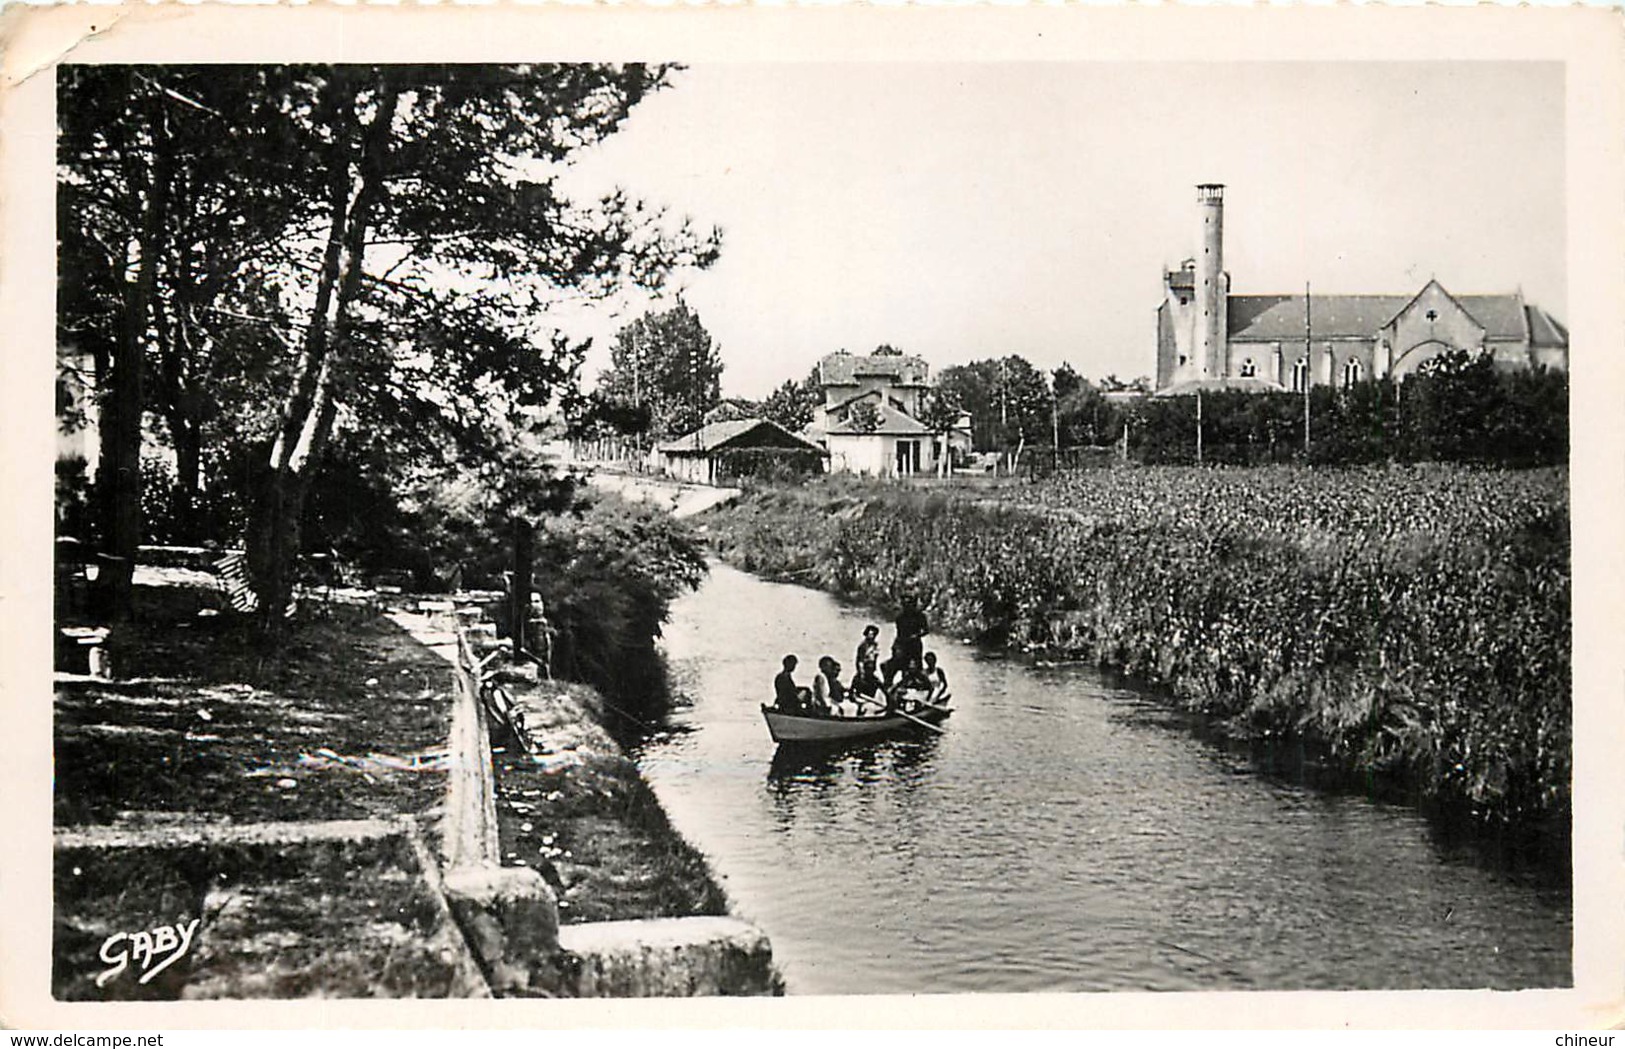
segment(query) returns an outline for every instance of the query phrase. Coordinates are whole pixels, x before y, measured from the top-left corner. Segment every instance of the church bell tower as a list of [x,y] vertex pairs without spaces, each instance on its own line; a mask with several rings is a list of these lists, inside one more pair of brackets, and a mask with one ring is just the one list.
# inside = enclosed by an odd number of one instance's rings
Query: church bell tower
[[1194,294],[1197,306],[1195,352],[1196,377],[1202,379],[1224,378],[1227,372],[1227,314],[1228,284],[1223,264],[1223,184],[1208,183],[1197,186],[1201,233],[1200,253],[1195,258]]

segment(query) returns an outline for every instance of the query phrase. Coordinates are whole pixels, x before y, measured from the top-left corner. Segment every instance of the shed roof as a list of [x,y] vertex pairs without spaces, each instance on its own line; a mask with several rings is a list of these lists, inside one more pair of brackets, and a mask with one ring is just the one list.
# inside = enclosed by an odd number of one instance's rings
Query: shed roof
[[748,418],[707,424],[695,431],[662,443],[656,447],[664,454],[707,454],[728,447],[776,447],[822,451],[820,447],[770,420],[759,418]]

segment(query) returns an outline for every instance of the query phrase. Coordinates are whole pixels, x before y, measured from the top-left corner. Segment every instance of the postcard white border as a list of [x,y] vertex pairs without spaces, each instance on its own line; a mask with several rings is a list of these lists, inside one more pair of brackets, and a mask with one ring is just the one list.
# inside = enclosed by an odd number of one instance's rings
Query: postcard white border
[[[0,385],[6,541],[0,548],[0,677],[4,846],[0,858],[0,1025],[33,1028],[339,1027],[882,1028],[1592,1028],[1625,1023],[1625,636],[1625,559],[1622,353],[1625,349],[1625,42],[1618,13],[1603,8],[1021,6],[709,6],[229,7],[164,5],[9,8],[0,14],[0,201],[4,241],[0,254]],[[51,66],[64,59],[86,62],[660,60],[750,61],[1558,61],[1566,64],[1567,238],[1572,367],[1575,648],[1575,988],[1559,991],[884,996],[834,1005],[829,999],[645,1001],[58,1003],[49,998],[51,789],[50,570],[53,438],[54,102]]]

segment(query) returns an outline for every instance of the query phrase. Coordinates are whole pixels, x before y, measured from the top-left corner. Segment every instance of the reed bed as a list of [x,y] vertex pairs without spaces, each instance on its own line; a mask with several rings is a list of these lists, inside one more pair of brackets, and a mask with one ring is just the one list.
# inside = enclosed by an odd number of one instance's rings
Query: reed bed
[[1236,734],[1308,741],[1352,771],[1398,777],[1422,799],[1504,826],[1566,828],[1569,808],[1571,697],[1569,520],[1566,469],[1507,471],[1437,466],[1397,466],[1342,470],[1278,467],[1255,469],[1149,468],[1088,471],[987,492],[826,479],[804,485],[758,489],[708,523],[718,553],[748,570],[799,581],[890,609],[904,591],[919,595],[938,630],[1090,660],[1164,687],[1177,704],[1215,716]]

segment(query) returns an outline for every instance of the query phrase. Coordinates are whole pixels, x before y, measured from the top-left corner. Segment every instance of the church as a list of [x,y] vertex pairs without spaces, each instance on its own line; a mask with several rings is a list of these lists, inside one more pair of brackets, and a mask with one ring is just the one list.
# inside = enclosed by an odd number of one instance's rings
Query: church
[[1404,378],[1430,359],[1453,350],[1490,354],[1497,367],[1508,369],[1541,367],[1568,370],[1568,331],[1550,314],[1520,294],[1455,295],[1434,279],[1411,295],[1233,295],[1223,263],[1223,185],[1206,183],[1197,187],[1200,255],[1164,273],[1164,298],[1157,311],[1157,395],[1175,395],[1203,390],[1303,391],[1309,384],[1346,386],[1381,377]]

